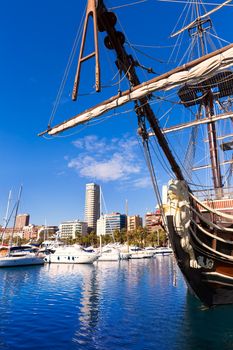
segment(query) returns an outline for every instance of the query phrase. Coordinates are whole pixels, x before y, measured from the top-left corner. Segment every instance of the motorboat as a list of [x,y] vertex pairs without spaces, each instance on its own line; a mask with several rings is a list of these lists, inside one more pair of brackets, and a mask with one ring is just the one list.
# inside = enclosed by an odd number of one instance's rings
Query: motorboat
[[155,254],[158,255],[164,255],[162,256],[166,255],[169,255],[173,253],[173,250],[169,247],[158,247],[156,248],[155,249]]
[[37,249],[34,248],[28,245],[24,246],[13,246],[9,247],[5,246],[0,247],[0,267],[15,267],[20,266],[39,265],[43,265],[44,263],[43,256],[38,253]]
[[131,255],[130,259],[135,259],[152,258],[154,254],[154,253],[138,247],[131,247],[130,246],[129,251]]
[[153,253],[154,258],[155,257],[157,249],[156,251],[156,247],[150,246],[146,247],[145,246],[145,250],[148,252]]
[[47,255],[44,259],[45,262],[50,263],[56,263],[77,264],[90,264],[97,260],[98,256],[98,253],[94,252],[87,251],[82,247],[78,245],[72,245],[74,246],[69,246],[59,247],[56,249],[54,253],[51,253]]
[[57,240],[47,240],[43,242],[42,242],[40,247],[39,252],[44,253],[44,255],[47,255],[51,253],[54,253],[57,248],[60,247],[64,246],[64,242]]
[[119,261],[121,258],[119,249],[113,247],[107,246],[106,246],[102,248],[99,253],[98,261]]

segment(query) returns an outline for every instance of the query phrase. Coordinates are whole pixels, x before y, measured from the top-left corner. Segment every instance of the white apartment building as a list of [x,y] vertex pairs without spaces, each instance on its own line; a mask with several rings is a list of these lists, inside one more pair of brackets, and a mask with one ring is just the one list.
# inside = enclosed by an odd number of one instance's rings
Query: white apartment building
[[89,183],[91,184],[86,184],[86,188],[85,207],[85,220],[87,223],[89,228],[95,231],[96,231],[96,226],[98,218],[99,220],[100,214],[100,186],[94,183]]
[[77,234],[86,235],[87,233],[87,224],[86,222],[82,222],[78,220],[73,220],[75,221],[68,221],[64,222],[59,225],[59,235],[61,239],[65,239],[70,238],[74,239],[77,238]]

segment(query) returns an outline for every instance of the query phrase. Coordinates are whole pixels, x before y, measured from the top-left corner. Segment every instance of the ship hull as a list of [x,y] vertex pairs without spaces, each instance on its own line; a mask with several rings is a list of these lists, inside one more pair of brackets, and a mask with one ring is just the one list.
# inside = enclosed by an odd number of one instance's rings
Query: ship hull
[[192,232],[190,230],[190,243],[194,252],[196,260],[203,264],[197,268],[190,267],[190,255],[182,248],[181,239],[175,229],[173,216],[170,214],[167,218],[167,226],[169,238],[172,246],[177,263],[187,283],[189,291],[197,297],[199,298],[202,303],[209,307],[217,305],[233,304],[233,261],[219,257],[215,254],[206,249],[200,244],[199,240],[195,240],[195,237],[192,236]]

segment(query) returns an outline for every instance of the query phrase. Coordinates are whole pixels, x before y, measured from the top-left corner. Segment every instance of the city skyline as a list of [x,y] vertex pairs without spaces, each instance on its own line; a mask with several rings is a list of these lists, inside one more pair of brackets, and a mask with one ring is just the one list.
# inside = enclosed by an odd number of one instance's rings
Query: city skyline
[[[16,222],[15,227],[19,229],[23,227],[24,226],[32,225],[44,227],[49,226],[46,221],[44,223],[40,222],[31,222],[31,215],[29,210],[28,209],[28,213],[23,213],[19,212],[16,217]],[[148,213],[153,213],[157,210],[155,207],[154,211],[148,211],[143,214],[144,215],[140,215],[137,213],[132,213],[127,215],[128,207],[128,202],[126,202],[125,205],[125,210],[121,212],[116,208],[116,210],[112,211],[106,211],[106,205],[105,207],[104,214],[102,212],[99,217],[102,215],[106,215],[117,214],[125,215],[127,217],[133,217],[137,216],[141,218],[143,223],[145,218]],[[88,223],[88,220],[85,219],[85,214],[87,202],[87,198],[85,198],[85,200],[83,204],[84,209],[84,213],[83,217],[71,217],[65,220],[61,218],[58,223],[51,223],[52,227],[53,225],[54,224],[59,225],[63,223],[63,222],[76,221],[84,222]],[[86,184],[85,187],[85,194],[87,194],[87,188],[93,185],[98,187],[100,192],[99,197],[102,190],[101,190],[99,185],[94,183],[90,183],[92,184]],[[12,216],[10,221],[7,227],[11,227],[13,223],[15,216],[14,212],[13,214],[12,212]],[[9,209],[8,211],[11,212],[12,211],[14,207],[14,202],[13,204]],[[93,213],[91,213],[91,218],[93,215]],[[0,224],[1,227],[5,226]],[[91,227],[90,224],[89,227]],[[93,204],[92,202],[91,205]]]
[[[45,129],[49,121],[55,117],[54,123],[62,121],[117,93],[119,87],[118,80],[112,80],[116,74],[114,59],[104,47],[102,33],[99,34],[101,53],[102,82],[103,88],[100,94],[93,94],[94,65],[88,62],[85,66],[81,78],[83,85],[77,102],[72,104],[71,95],[78,54],[79,45],[67,80],[61,95],[59,107],[54,117],[53,112],[56,105],[56,97],[85,8],[85,2],[45,0],[35,3],[25,0],[23,5],[15,0],[11,2],[3,2],[0,17],[0,30],[2,53],[1,58],[2,68],[0,92],[1,96],[0,107],[3,122],[0,131],[0,160],[2,165],[0,175],[0,224],[3,224],[9,189],[13,191],[12,202],[16,201],[19,186],[23,183],[23,189],[19,212],[30,212],[31,223],[57,224],[61,221],[84,217],[85,183],[97,182],[103,188],[107,212],[125,212],[125,202],[128,201],[128,211],[130,215],[138,214],[143,217],[147,211],[155,211],[156,201],[140,142],[137,136],[137,121],[132,104],[123,109],[123,114],[108,115],[106,119],[70,132],[60,137],[48,138],[40,138],[36,135]],[[146,1],[143,5],[139,3],[131,7],[124,6],[128,1],[119,0],[119,8],[114,10],[119,20],[116,27],[122,28],[127,38],[127,50],[145,44],[147,48],[139,48],[145,55],[135,50],[134,55],[143,65],[153,68],[157,74],[166,71],[169,54],[175,43],[173,39],[169,37],[175,25],[174,17],[178,18],[185,4],[164,3],[157,1]],[[231,7],[221,8],[221,14],[226,19],[219,27],[218,35],[226,40],[230,40]],[[167,175],[162,168],[159,179],[159,187],[167,183]],[[146,32],[156,32],[152,43],[147,41]],[[105,71],[103,64],[114,63]],[[109,0],[107,6],[114,7],[114,1]],[[123,80],[121,86],[122,92],[127,85]],[[160,170],[160,160],[156,165],[156,171]],[[213,23],[219,20],[213,13]],[[144,26],[134,26],[137,21]],[[166,26],[161,19],[166,17]],[[152,56],[155,60],[149,60],[148,56]]]
[[[80,205],[83,207],[76,210],[82,215],[77,214],[76,216],[65,216],[67,217],[62,216],[58,218],[56,222],[50,220],[48,221],[46,217],[40,221],[33,220],[33,210],[27,207],[27,208],[20,203],[19,208],[19,212],[18,217],[26,215],[30,215],[30,224],[42,226],[47,225],[59,225],[62,221],[76,220],[85,221],[85,194],[86,194],[85,190],[87,184],[84,184],[83,193],[83,203]],[[129,207],[128,199],[125,199],[120,207],[121,207],[121,210],[115,206],[110,210],[107,202],[106,204],[106,199],[104,199],[104,213],[109,214],[119,212],[125,215],[127,210],[129,212],[128,216],[140,215],[143,219],[145,217],[146,213],[151,212],[155,212],[156,207],[152,208],[152,210],[147,210],[140,212],[130,210]],[[0,224],[2,226],[4,226],[5,214],[4,209],[6,212],[7,203],[6,199],[5,208],[2,204],[2,217],[4,218]],[[16,195],[15,198],[11,199],[10,210],[12,210],[17,200]],[[14,218],[14,213],[10,221],[12,227],[13,222]],[[23,213],[24,211],[28,214]],[[20,208],[23,207],[23,210]]]

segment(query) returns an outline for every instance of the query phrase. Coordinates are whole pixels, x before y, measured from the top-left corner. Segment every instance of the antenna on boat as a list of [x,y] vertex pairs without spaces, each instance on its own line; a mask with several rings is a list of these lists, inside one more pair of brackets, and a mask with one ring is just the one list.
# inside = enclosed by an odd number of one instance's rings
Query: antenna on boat
[[[80,77],[81,67],[82,63],[93,57],[95,57],[95,82],[96,92],[100,92],[100,74],[99,55],[98,38],[97,15],[97,7],[98,1],[94,0],[88,0],[87,5],[86,14],[84,24],[82,39],[79,56],[77,69],[75,77],[73,91],[72,96],[72,100],[76,101],[78,90]],[[84,49],[87,31],[88,23],[90,16],[94,17],[93,18],[94,45],[94,51],[86,56],[83,56]]]

